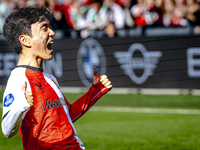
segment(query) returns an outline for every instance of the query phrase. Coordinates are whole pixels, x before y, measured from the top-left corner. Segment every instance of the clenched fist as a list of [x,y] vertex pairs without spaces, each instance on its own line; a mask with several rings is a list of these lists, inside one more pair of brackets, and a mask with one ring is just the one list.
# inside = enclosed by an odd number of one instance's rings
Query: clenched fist
[[[109,90],[113,87],[112,86],[111,81],[110,82],[106,75],[102,75],[100,78],[100,83]],[[97,84],[99,79],[98,78],[97,69],[94,67],[93,81],[93,84]]]

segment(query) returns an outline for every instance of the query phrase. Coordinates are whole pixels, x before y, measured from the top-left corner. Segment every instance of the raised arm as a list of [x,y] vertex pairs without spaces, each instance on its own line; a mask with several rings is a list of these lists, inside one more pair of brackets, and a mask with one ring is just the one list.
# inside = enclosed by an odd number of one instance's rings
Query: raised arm
[[103,76],[98,77],[96,68],[94,68],[93,80],[93,84],[89,90],[89,91],[76,101],[72,104],[71,103],[70,110],[70,116],[73,122],[74,122],[80,117],[94,105],[99,98],[105,94],[112,88],[112,84],[111,83],[107,77],[106,75],[101,75]]

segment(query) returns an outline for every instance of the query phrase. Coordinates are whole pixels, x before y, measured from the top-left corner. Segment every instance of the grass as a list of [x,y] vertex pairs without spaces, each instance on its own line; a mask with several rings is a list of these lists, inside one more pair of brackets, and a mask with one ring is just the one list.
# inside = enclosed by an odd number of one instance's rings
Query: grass
[[[186,95],[151,95],[131,94],[126,94],[128,95],[120,94],[108,94],[104,96],[94,105],[97,106],[112,106],[131,107],[165,107],[184,108],[199,108],[200,110],[200,96]],[[72,94],[66,93],[68,94],[64,94],[68,101],[71,103],[73,102],[83,95],[83,93],[76,94]],[[3,91],[2,89],[0,92],[0,103],[2,103]]]
[[[112,106],[131,107],[161,107],[188,108],[199,108],[200,110],[200,96],[186,95],[149,95],[133,94],[129,94],[125,95],[121,94],[106,94],[108,95],[104,95],[95,105],[96,106]],[[65,94],[65,96],[71,103],[83,95],[84,94]]]
[[200,116],[196,115],[180,115],[158,114],[149,114],[127,113],[119,113],[89,112],[75,123],[76,128],[80,138],[88,150],[195,150],[200,149],[200,130],[199,126],[200,120]]
[[[99,112],[89,111],[74,123],[77,130],[79,137],[84,144],[87,150],[200,150],[200,115],[169,114],[137,113],[108,112]],[[95,105],[96,106],[138,107],[169,108],[200,109],[200,96],[185,95],[173,96],[139,95],[141,94],[131,95],[133,94],[125,95],[119,95],[109,94],[102,97]],[[17,150],[22,149],[21,142],[19,134],[13,138],[9,139],[6,139],[0,130],[0,150]],[[66,98],[71,102],[73,102],[83,94],[65,94]],[[0,116],[2,112],[0,108]]]

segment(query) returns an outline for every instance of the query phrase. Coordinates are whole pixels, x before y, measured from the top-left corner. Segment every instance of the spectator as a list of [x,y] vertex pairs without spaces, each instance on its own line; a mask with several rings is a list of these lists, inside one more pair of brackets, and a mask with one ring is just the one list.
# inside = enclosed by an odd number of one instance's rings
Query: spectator
[[129,28],[134,26],[134,22],[131,14],[130,11],[131,4],[132,0],[117,0],[116,2],[123,8],[125,16],[125,27],[129,27]]
[[50,21],[51,27],[54,31],[56,34],[55,38],[59,39],[64,37],[65,36],[69,36],[68,26],[63,13],[59,11],[55,11],[54,8],[54,0],[38,0],[36,4],[35,5],[36,7],[40,7],[44,6],[48,8],[49,8],[50,12],[50,15],[46,18]]
[[112,38],[117,36],[116,32],[116,28],[114,23],[113,22],[109,22],[105,28],[104,30],[105,36],[106,37]]
[[158,19],[155,23],[155,26],[163,26],[162,20],[163,18],[162,19],[163,15],[163,0],[155,0],[154,3],[154,10],[158,15]]
[[80,0],[84,6],[88,6],[92,4],[93,2],[93,0]]
[[149,25],[153,25],[158,21],[159,17],[158,12],[157,14],[158,9],[155,5],[155,1],[153,0],[146,0],[145,3],[145,7],[146,11],[145,14],[145,18],[148,26]]
[[163,0],[155,0],[155,7],[159,8],[160,9],[161,9],[163,4]]
[[103,23],[104,28],[109,22],[114,22],[116,29],[120,29],[124,28],[125,24],[125,17],[124,12],[121,6],[120,6],[112,0],[103,0],[103,6],[100,8],[99,13],[101,19]]
[[27,6],[34,5],[39,7],[44,6],[49,7],[51,11],[51,14],[48,19],[50,20],[52,28],[55,30],[62,30],[62,32],[68,36],[70,36],[71,28],[80,31],[84,29],[87,30],[87,36],[91,35],[91,29],[98,29],[94,32],[96,32],[100,29],[102,33],[106,31],[106,26],[111,27],[114,23],[115,27],[115,30],[122,29],[126,27],[131,28],[135,26],[133,25],[140,26],[158,26],[162,25],[171,27],[182,26],[187,26],[189,21],[195,28],[196,34],[200,29],[200,15],[199,6],[200,0],[35,0],[0,0],[0,34],[2,31],[2,27],[4,23],[5,18],[15,9]]
[[198,0],[187,0],[186,3],[187,1],[186,5],[187,3],[187,13],[186,17],[189,21],[192,26],[194,26],[194,33],[196,34],[200,34],[200,2],[199,4]]
[[5,21],[4,12],[5,14],[6,8],[6,3],[1,0],[0,3],[0,34],[2,34],[3,29],[3,25]]
[[86,15],[87,28],[90,29],[102,29],[103,27],[103,25],[101,19],[99,15],[99,11],[101,7],[101,3],[98,1],[94,1],[90,6],[88,11]]
[[38,1],[32,0],[27,0],[26,3],[27,8],[29,6],[35,6],[37,2]]
[[74,0],[70,8],[70,12],[72,20],[73,26],[74,29],[77,30],[81,30],[86,28],[87,26],[86,20],[85,18],[85,14],[86,12],[85,7],[81,7],[83,6],[83,3],[79,0]]
[[144,14],[145,10],[144,4],[144,0],[137,0],[137,3],[132,6],[130,12],[131,10],[131,13],[133,17],[134,21],[137,26],[144,26],[148,25],[146,23]]
[[16,5],[15,4],[12,0],[3,0],[1,1],[0,2],[0,32],[1,34],[3,29],[3,25],[5,21],[5,20],[9,14],[13,11]]
[[81,0],[65,0],[63,4],[59,5],[58,4],[55,0],[54,3],[55,1],[54,10],[55,11],[59,11],[64,13],[66,20],[67,23],[69,27],[74,29],[77,30],[81,30],[85,28],[86,26],[86,21],[84,17],[84,13],[82,8],[83,4]]
[[154,8],[155,8],[154,5],[154,1],[152,0],[145,0],[147,1],[141,0],[137,0],[137,4],[133,5],[130,10],[132,15],[134,19],[134,21],[137,26],[141,26],[152,25],[158,20],[159,16],[156,12]]
[[164,26],[173,27],[187,26],[188,24],[186,19],[184,18],[185,14],[186,13],[182,13],[185,12],[185,8],[186,8],[182,0],[177,0],[175,4],[173,0],[164,0],[164,7],[163,24]]
[[193,22],[194,24],[197,19],[195,15],[196,11],[197,13],[199,9],[199,4],[194,0],[186,0],[186,8],[187,10],[186,17],[190,22],[191,23],[193,24]]
[[26,0],[18,0],[16,1],[16,5],[15,9],[22,8],[28,6],[26,4]]
[[175,0],[174,14],[173,18],[173,22],[174,26],[187,26],[188,24],[186,19],[185,18],[187,10],[186,9],[185,0]]
[[174,13],[173,15],[174,9],[174,4],[172,0],[164,0],[163,5],[164,3],[164,8],[163,21],[163,25],[168,27],[169,26],[174,26],[172,24],[172,20]]
[[46,6],[47,2],[47,0],[37,0],[36,8],[37,7],[39,7]]
[[65,17],[67,24],[70,28],[73,28],[73,21],[72,16],[70,12],[70,10],[73,0],[64,0],[63,4],[60,4],[56,1],[58,0],[54,0],[54,11],[58,11],[63,13]]

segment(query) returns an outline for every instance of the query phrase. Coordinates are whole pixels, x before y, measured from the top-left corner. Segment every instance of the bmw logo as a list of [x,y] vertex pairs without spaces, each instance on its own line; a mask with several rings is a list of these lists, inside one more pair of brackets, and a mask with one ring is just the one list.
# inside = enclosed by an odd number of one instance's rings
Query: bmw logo
[[102,47],[95,39],[90,38],[85,40],[81,43],[81,44],[78,51],[77,58],[77,63],[78,73],[80,78],[82,82],[86,87],[90,87],[92,85],[93,71],[94,71],[93,68],[96,67],[97,69],[98,75],[101,75],[106,74],[106,60],[103,48]]

